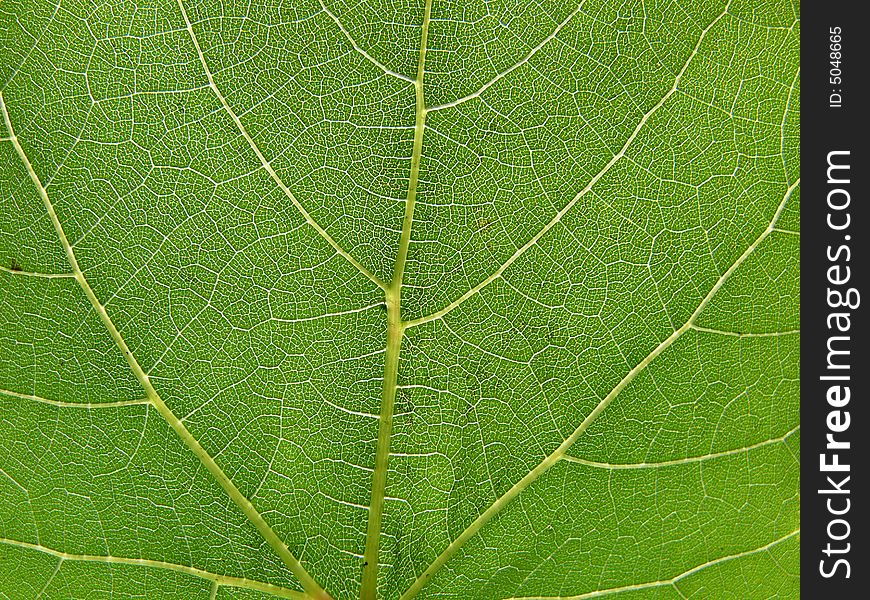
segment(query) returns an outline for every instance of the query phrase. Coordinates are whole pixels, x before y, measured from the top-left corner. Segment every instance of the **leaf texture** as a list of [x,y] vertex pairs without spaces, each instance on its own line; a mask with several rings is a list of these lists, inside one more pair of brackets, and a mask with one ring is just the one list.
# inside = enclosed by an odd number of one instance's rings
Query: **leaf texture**
[[347,599],[790,598],[799,596],[799,9],[796,1],[613,2],[254,0],[244,3],[185,0],[103,3],[57,1],[0,3],[0,596],[14,598]]

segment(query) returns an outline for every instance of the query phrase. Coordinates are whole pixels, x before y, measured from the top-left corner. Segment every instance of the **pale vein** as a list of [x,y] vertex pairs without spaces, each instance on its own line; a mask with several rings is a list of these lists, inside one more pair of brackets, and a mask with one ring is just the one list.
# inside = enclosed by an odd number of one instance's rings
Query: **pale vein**
[[592,411],[575,430],[560,446],[493,503],[456,538],[447,547],[415,581],[400,599],[407,600],[415,596],[431,579],[434,574],[476,533],[518,495],[560,460],[574,443],[633,379],[639,374],[658,356],[677,341],[693,324],[719,290],[737,269],[772,232],[789,198],[800,182],[799,178],[786,192],[769,225],[716,282],[683,326],[676,330],[625,375],[622,379]]
[[758,548],[714,559],[690,569],[670,579],[601,590],[573,596],[558,596],[512,597],[504,600],[581,600],[619,593],[674,585],[680,581],[698,572],[708,568],[734,560],[766,552],[778,545],[800,534],[800,528]]
[[301,600],[310,600],[306,595],[300,592],[264,582],[243,578],[218,574],[193,567],[163,561],[112,556],[108,555],[103,556],[67,553],[40,545],[0,537],[0,543],[35,551],[57,557],[62,561],[103,563],[129,565],[160,569],[182,573],[211,581],[214,585],[257,590],[280,597]]
[[331,18],[341,31],[354,49],[368,61],[377,67],[386,74],[412,84],[414,84],[415,80],[405,75],[391,70],[358,45],[358,44],[350,33],[343,25],[336,15],[328,8],[323,0],[318,0],[324,12]]
[[475,91],[465,96],[453,101],[439,105],[427,108],[429,112],[453,107],[480,96],[480,95],[497,82],[525,64],[546,45],[555,38],[558,34],[580,11],[586,0],[583,0],[554,30],[520,60],[504,71],[498,74]]
[[329,598],[301,565],[248,499],[244,496],[211,456],[161,398],[151,383],[149,378],[132,353],[105,308],[100,302],[84,275],[48,195],[18,139],[10,119],[3,95],[0,91],[0,110],[18,156],[24,165],[48,213],[77,281],[126,360],[136,378],[145,390],[146,397],[219,484],[302,584],[309,593],[318,598]]
[[645,113],[632,133],[626,141],[620,151],[614,155],[611,159],[589,182],[585,187],[581,190],[540,230],[489,276],[443,308],[429,315],[407,322],[406,326],[411,327],[442,318],[447,314],[496,280],[518,259],[530,249],[567,214],[624,155],[648,121],[665,103],[676,91],[681,80],[700,48],[706,35],[727,13],[730,1],[724,11],[703,30],[693,50],[675,79],[674,84],[658,103]]
[[185,21],[186,27],[206,76],[210,87],[227,113],[231,118],[239,131],[259,160],[261,164],[273,180],[301,214],[309,225],[341,256],[381,289],[386,289],[386,283],[376,276],[339,245],[323,227],[316,222],[283,181],[271,165],[217,86],[204,56],[182,0],[178,0],[178,5]]
[[[780,336],[799,335],[801,330],[790,330],[774,332],[763,332],[755,333],[735,332],[698,326],[693,324],[691,328],[700,332],[725,336],[743,338],[782,337]],[[774,228],[773,231],[779,231],[778,229]]]
[[50,273],[32,272],[8,268],[0,265],[0,272],[14,275],[47,279],[70,279],[76,276],[72,273]]
[[46,398],[31,394],[25,394],[3,389],[0,389],[0,395],[4,395],[20,399],[27,400],[63,408],[79,408],[90,409],[113,408],[151,404],[150,400],[146,398],[129,400],[102,402],[76,402],[60,401]]
[[374,600],[377,595],[380,539],[387,477],[398,374],[399,357],[405,329],[401,316],[401,296],[404,272],[410,244],[426,119],[426,111],[423,85],[429,26],[431,16],[432,0],[425,0],[417,74],[414,84],[415,92],[415,129],[405,210],[397,255],[390,284],[385,291],[385,299],[387,310],[387,342],[385,356],[382,396],[379,416],[380,420],[373,475],[360,596],[362,600]]
[[561,456],[562,460],[587,466],[611,470],[621,470],[654,469],[687,464],[700,463],[710,460],[746,453],[761,448],[783,442],[801,428],[797,426],[784,435],[748,446],[704,455],[651,463],[646,462],[629,464],[620,464],[592,461],[568,455]]

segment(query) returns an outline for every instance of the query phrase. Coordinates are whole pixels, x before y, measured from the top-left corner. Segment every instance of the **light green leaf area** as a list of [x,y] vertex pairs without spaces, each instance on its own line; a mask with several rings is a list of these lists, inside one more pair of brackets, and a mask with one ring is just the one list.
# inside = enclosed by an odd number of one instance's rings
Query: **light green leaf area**
[[799,4],[785,0],[667,1],[304,0],[91,2],[5,0],[0,12],[0,598],[346,599],[795,598],[799,596]]

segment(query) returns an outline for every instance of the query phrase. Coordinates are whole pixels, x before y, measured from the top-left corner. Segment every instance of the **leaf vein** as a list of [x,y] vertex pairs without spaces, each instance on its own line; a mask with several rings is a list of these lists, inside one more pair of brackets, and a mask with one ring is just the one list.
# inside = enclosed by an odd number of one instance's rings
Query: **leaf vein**
[[[800,334],[800,330],[792,330],[773,332],[761,332],[757,333],[747,332],[735,332],[703,327],[692,324],[691,329],[701,332],[725,336],[741,338],[770,337],[776,337]],[[775,227],[772,231],[778,231]]]
[[375,467],[373,472],[369,515],[366,531],[363,572],[360,593],[361,600],[374,600],[377,596],[380,539],[383,509],[386,495],[386,486],[395,399],[397,390],[399,357],[405,329],[401,316],[401,296],[404,271],[408,253],[414,218],[414,212],[427,111],[425,105],[423,83],[432,0],[425,0],[417,74],[414,84],[415,90],[415,126],[405,210],[399,244],[391,282],[385,290],[385,300],[387,308],[387,340],[384,364],[384,373],[375,459]]
[[211,71],[206,61],[182,0],[178,0],[178,5],[186,25],[188,32],[206,76],[210,87],[218,99],[223,108],[230,117],[243,137],[257,157],[263,167],[275,183],[301,214],[307,223],[340,255],[377,286],[382,289],[386,290],[386,283],[376,276],[348,252],[342,248],[328,232],[318,223],[314,219],[279,176],[264,155],[238,116],[233,110],[215,82]]
[[74,273],[51,273],[31,272],[8,268],[4,266],[0,266],[0,272],[18,276],[42,278],[47,279],[69,279],[75,277]]
[[105,402],[78,402],[62,401],[50,399],[31,394],[26,394],[15,392],[10,390],[0,389],[0,395],[3,395],[25,400],[29,400],[58,407],[71,408],[99,409],[104,408],[112,408],[141,405],[147,405],[152,404],[150,400],[146,398]]
[[640,373],[658,356],[677,341],[693,324],[719,290],[737,269],[772,232],[790,196],[800,183],[800,178],[788,188],[770,223],[756,239],[719,278],[683,326],[676,330],[627,373],[571,434],[550,454],[484,511],[456,538],[445,548],[402,596],[400,600],[408,600],[416,595],[431,579],[434,574],[472,537],[499,512],[517,496],[560,460],[574,443],[621,392]]
[[560,458],[565,461],[602,469],[619,470],[652,469],[686,464],[699,463],[720,458],[749,452],[759,448],[784,442],[792,435],[801,429],[799,425],[783,435],[776,438],[770,439],[748,446],[704,455],[651,463],[617,464],[587,460],[566,454]]
[[318,0],[323,10],[338,27],[354,49],[368,61],[374,65],[386,74],[412,84],[415,84],[415,80],[405,75],[391,70],[371,55],[359,45],[347,29],[343,25],[339,18],[328,8],[324,0]]
[[558,34],[580,11],[585,3],[585,0],[583,0],[565,19],[556,26],[554,30],[520,60],[504,71],[499,73],[475,91],[465,96],[443,104],[427,108],[428,111],[435,111],[457,106],[465,102],[478,97],[490,87],[515,70],[528,63],[530,59],[558,35]]
[[85,277],[47,193],[24,150],[16,136],[2,92],[0,92],[0,111],[11,138],[17,154],[24,165],[48,213],[77,281],[127,362],[136,378],[145,390],[146,397],[224,490],[302,584],[313,596],[322,598],[327,596],[252,504],[241,492],[180,420],[160,397],[108,314],[105,307],[99,300]]
[[[512,597],[504,600],[582,600],[599,597],[611,594],[668,586],[673,586],[681,580],[707,568],[738,559],[769,551],[769,550],[801,533],[799,528],[771,542],[760,547],[711,560],[696,566],[670,579],[601,590],[573,596],[561,596],[557,597],[549,596],[519,597]],[[678,589],[678,593],[682,594]]]
[[707,34],[728,12],[730,0],[723,11],[702,31],[696,44],[669,90],[641,119],[622,147],[599,172],[594,175],[586,186],[577,193],[549,222],[521,247],[517,250],[494,272],[479,283],[443,308],[431,314],[406,322],[405,327],[414,327],[443,317],[499,278],[510,266],[530,249],[549,231],[559,223],[563,218],[625,154],[648,121],[676,91],[682,78],[698,52]]
[[40,552],[57,557],[61,561],[119,564],[161,569],[182,573],[211,581],[218,586],[222,586],[251,589],[281,597],[299,600],[310,600],[308,596],[301,592],[261,581],[238,577],[219,574],[194,567],[164,561],[104,555],[104,556],[68,553],[41,545],[5,538],[0,538],[0,543],[12,546]]

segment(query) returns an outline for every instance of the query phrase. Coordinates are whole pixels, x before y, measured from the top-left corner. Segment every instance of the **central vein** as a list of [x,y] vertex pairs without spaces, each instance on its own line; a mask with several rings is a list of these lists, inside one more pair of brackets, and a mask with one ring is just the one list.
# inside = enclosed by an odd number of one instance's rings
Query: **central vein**
[[417,75],[414,81],[415,95],[415,128],[409,181],[404,215],[398,251],[391,282],[385,293],[388,321],[382,399],[379,416],[380,422],[364,555],[363,574],[360,595],[361,600],[376,600],[377,594],[379,545],[384,503],[394,408],[397,385],[399,358],[405,326],[401,316],[401,298],[402,284],[410,241],[427,111],[424,98],[423,85],[426,52],[432,0],[425,1]]

